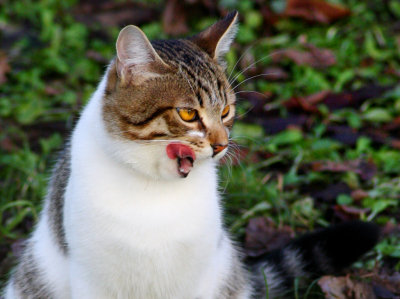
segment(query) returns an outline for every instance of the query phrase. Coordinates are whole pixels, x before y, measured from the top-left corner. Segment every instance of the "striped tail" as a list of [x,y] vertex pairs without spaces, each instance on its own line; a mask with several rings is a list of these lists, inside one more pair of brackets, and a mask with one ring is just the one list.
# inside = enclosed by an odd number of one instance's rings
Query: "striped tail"
[[352,221],[341,224],[306,234],[294,240],[281,249],[269,252],[260,257],[248,261],[248,265],[252,269],[254,274],[255,287],[257,294],[256,298],[266,298],[266,293],[271,298],[281,298],[293,288],[295,277],[301,277],[314,278],[328,274],[335,274],[349,266],[372,248],[378,241],[380,234],[380,228],[373,224],[357,221]]

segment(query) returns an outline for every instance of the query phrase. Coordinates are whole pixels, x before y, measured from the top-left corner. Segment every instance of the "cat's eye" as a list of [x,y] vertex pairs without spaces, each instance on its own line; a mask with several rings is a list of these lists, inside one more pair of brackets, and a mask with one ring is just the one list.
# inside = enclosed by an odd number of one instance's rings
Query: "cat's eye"
[[197,118],[197,111],[194,109],[177,108],[177,111],[179,115],[182,119],[183,120],[187,122],[191,122],[196,120]]
[[226,105],[228,106],[225,106],[222,112],[221,117],[222,118],[224,118],[229,114],[230,110],[230,105]]

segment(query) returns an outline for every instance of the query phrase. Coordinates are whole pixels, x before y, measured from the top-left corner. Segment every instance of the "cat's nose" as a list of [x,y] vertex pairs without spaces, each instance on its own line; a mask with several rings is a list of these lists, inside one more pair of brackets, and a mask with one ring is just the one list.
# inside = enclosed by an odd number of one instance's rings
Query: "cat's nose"
[[225,149],[225,147],[226,149],[228,145],[226,143],[225,145],[219,144],[215,144],[211,145],[211,146],[213,150],[213,156],[217,155],[219,153]]

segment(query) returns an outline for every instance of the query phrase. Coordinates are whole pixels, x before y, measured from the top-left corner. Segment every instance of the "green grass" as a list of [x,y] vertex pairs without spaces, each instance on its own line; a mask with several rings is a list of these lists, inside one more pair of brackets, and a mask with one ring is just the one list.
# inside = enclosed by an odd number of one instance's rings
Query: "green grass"
[[[382,225],[389,223],[397,225],[400,219],[400,151],[386,142],[378,143],[369,136],[360,136],[353,145],[346,144],[332,137],[330,125],[343,125],[358,131],[364,128],[381,130],[400,115],[400,90],[399,77],[389,70],[400,70],[400,37],[393,20],[400,15],[400,10],[396,1],[388,1],[389,6],[383,6],[380,0],[360,1],[356,0],[342,1],[353,11],[351,16],[327,25],[315,24],[292,18],[281,18],[273,25],[263,25],[262,16],[253,1],[221,1],[220,6],[238,9],[242,17],[237,42],[227,56],[229,74],[241,54],[248,51],[233,73],[239,84],[251,75],[251,70],[243,74],[238,73],[252,62],[260,60],[255,66],[261,71],[273,65],[282,68],[287,74],[287,78],[275,81],[262,76],[246,81],[238,89],[261,92],[269,98],[262,100],[269,108],[264,117],[287,118],[291,113],[283,104],[288,98],[307,96],[327,89],[337,93],[354,90],[373,84],[396,87],[379,96],[368,99],[360,106],[331,110],[325,104],[317,105],[318,112],[307,116],[311,123],[301,128],[286,129],[276,134],[267,134],[248,100],[239,100],[238,121],[231,135],[241,148],[247,148],[249,152],[239,165],[221,167],[221,188],[224,192],[227,224],[238,239],[243,238],[248,220],[256,216],[268,216],[278,227],[289,225],[297,232],[328,225],[339,220],[333,215],[332,208],[336,203],[368,211],[358,217]],[[27,236],[41,209],[40,202],[46,192],[47,179],[57,153],[72,129],[81,109],[95,89],[109,59],[113,57],[118,28],[95,23],[85,24],[78,22],[74,17],[77,1],[37,0],[14,1],[6,0],[0,11],[0,20],[2,47],[0,54],[7,56],[11,69],[6,83],[0,84],[0,252],[2,258],[12,259],[11,244]],[[292,48],[305,51],[304,40],[320,48],[328,48],[335,54],[337,63],[330,67],[322,69],[296,64],[287,58],[275,64],[269,54],[276,50]],[[400,263],[392,261],[400,257],[400,237],[390,236],[381,242],[367,260],[356,265],[366,270],[377,266],[399,271]],[[348,171],[334,173],[314,170],[309,165],[316,161],[331,161],[339,163],[357,159],[372,161],[378,169],[371,179],[363,179],[360,173]],[[333,183],[344,183],[352,190],[362,189],[368,195],[362,200],[356,200],[347,194],[340,194],[330,203],[313,198],[313,188],[327,188]],[[150,38],[169,38],[162,31],[161,20],[155,19],[141,26]],[[191,33],[212,23],[218,16],[190,17]],[[8,267],[1,267],[0,276],[5,277]],[[276,8],[285,1],[274,1]]]

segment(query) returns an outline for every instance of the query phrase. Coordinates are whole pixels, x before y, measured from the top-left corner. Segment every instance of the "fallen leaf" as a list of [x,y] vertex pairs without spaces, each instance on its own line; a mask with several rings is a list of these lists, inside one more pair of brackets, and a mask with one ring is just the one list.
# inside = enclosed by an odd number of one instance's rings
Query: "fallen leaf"
[[288,100],[283,104],[289,109],[300,108],[306,112],[319,113],[318,107],[315,105],[322,102],[326,97],[326,96],[330,94],[330,91],[322,91],[308,96],[302,97],[293,97]]
[[62,92],[56,88],[55,88],[51,86],[47,85],[45,88],[45,92],[47,95],[51,95],[51,96],[60,94]]
[[1,52],[0,53],[0,84],[2,84],[6,82],[7,81],[7,77],[6,76],[11,70],[11,68],[8,62],[8,59],[5,53]]
[[278,81],[283,80],[281,81],[288,79],[289,75],[283,68],[276,66],[266,67],[262,72],[264,75],[265,73],[267,77],[266,77],[268,81]]
[[325,295],[325,299],[344,299],[348,298],[357,299],[377,299],[374,293],[371,285],[365,282],[359,281],[352,279],[348,276],[339,277],[329,276],[324,276],[318,280],[318,284]]
[[400,71],[396,69],[393,67],[390,66],[385,69],[385,74],[393,75],[400,78]]
[[389,90],[393,89],[395,86],[383,86],[371,84],[371,85],[363,87],[359,89],[353,91],[338,93],[331,93],[327,95],[323,102],[330,110],[336,110],[348,107],[358,107],[364,102],[369,99],[377,98]]
[[379,275],[375,275],[372,279],[374,285],[379,286],[387,291],[396,295],[395,297],[381,297],[384,298],[390,298],[399,299],[400,297],[400,273],[398,272],[390,273],[386,273],[382,271],[384,273],[379,273]]
[[183,5],[182,1],[174,0],[167,0],[162,17],[163,29],[166,33],[176,36],[177,35],[182,35],[188,33],[189,29],[186,23],[186,18],[185,9]]
[[159,12],[155,7],[144,3],[137,3],[125,1],[125,2],[118,1],[114,2],[110,1],[103,2],[105,1],[88,0],[79,1],[74,10],[74,15],[77,20],[89,26],[93,26],[93,23],[99,23],[104,26],[124,26],[128,24],[134,24],[139,25],[159,18]]
[[373,284],[373,291],[375,295],[379,298],[392,299],[399,299],[399,296],[396,295],[389,290],[385,287],[381,285]]
[[400,128],[400,116],[393,118],[389,123],[388,123],[382,126],[382,130],[389,131],[395,130],[399,130]]
[[330,23],[336,20],[350,15],[350,10],[343,6],[326,2],[322,0],[288,0],[286,8],[282,16],[294,17],[298,17],[309,21],[323,23],[325,24]]
[[307,44],[308,51],[302,51],[293,49],[279,50],[272,52],[271,56],[273,61],[276,63],[280,62],[282,59],[287,58],[291,60],[298,65],[308,65],[315,68],[325,68],[336,64],[336,58],[334,54],[331,50],[327,49],[320,49],[311,44]]
[[356,189],[351,192],[351,197],[356,201],[360,201],[369,196],[368,192],[365,191],[361,189]]
[[343,221],[348,221],[358,219],[360,219],[362,215],[365,215],[370,212],[370,209],[366,208],[360,208],[343,205],[335,205],[333,208],[334,213],[336,217],[337,217]]
[[358,159],[356,160],[351,160],[342,162],[326,161],[317,161],[311,162],[311,166],[314,171],[320,171],[341,172],[345,172],[349,171],[357,173],[361,178],[365,180],[369,180],[373,178],[377,172],[377,168],[372,160],[367,161]]
[[395,224],[389,221],[384,225],[384,227],[382,229],[382,234],[383,236],[387,236],[391,235],[398,234],[400,235],[400,224]]
[[[361,106],[366,100],[379,97],[389,90],[393,89],[395,86],[388,86],[370,85],[356,90],[338,93],[333,93],[327,90],[319,92],[303,97],[292,97],[283,104],[289,109],[297,109],[301,108],[305,111],[314,113],[318,111],[317,105],[321,103],[328,107],[331,112],[339,109],[353,107],[355,108]],[[396,129],[400,127],[400,120],[395,119],[386,125],[388,130]]]
[[290,226],[285,226],[277,228],[275,224],[270,220],[264,217],[257,217],[249,220],[249,222],[246,228],[245,243],[245,251],[246,255],[252,257],[256,257],[261,255],[267,252],[281,247],[288,243],[294,236],[294,233]]

